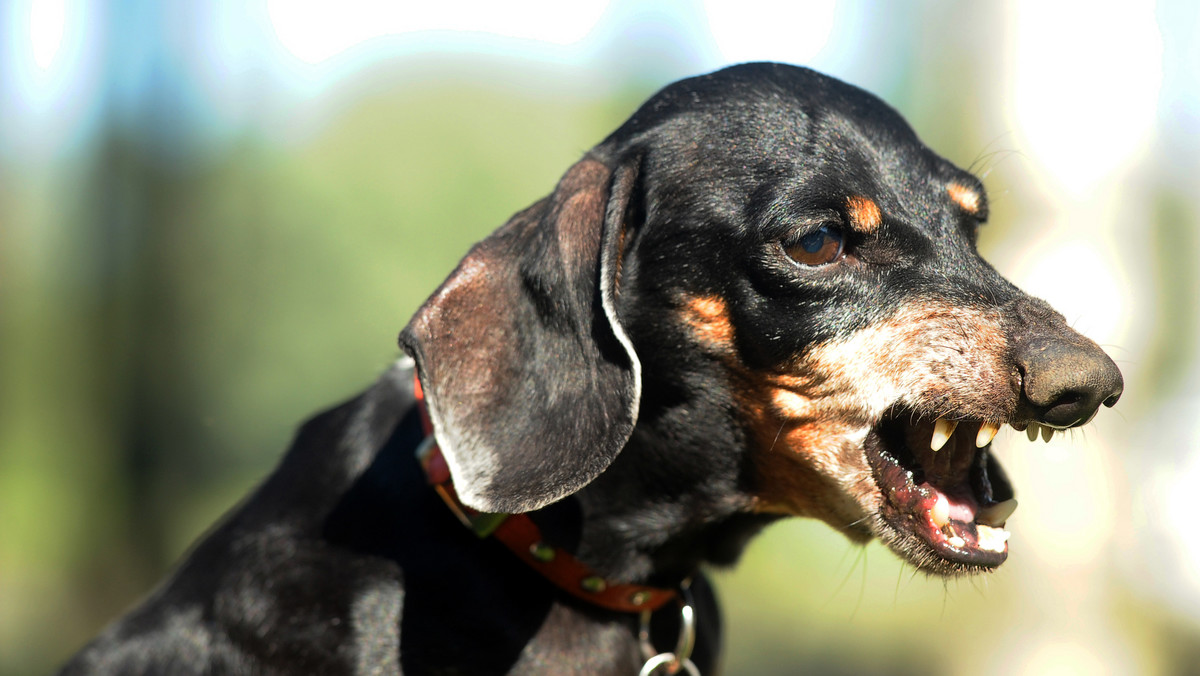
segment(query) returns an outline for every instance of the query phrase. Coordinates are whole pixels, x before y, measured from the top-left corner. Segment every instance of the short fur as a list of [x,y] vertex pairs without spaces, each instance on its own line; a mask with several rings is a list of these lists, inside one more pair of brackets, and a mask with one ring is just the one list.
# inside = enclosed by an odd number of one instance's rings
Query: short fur
[[[986,570],[1004,558],[954,553],[911,522],[922,495],[903,485],[904,469],[962,478],[962,463],[991,481],[979,506],[1012,494],[986,448],[891,460],[935,418],[1063,428],[1083,423],[1120,393],[1120,374],[1104,354],[1043,303],[1018,291],[977,255],[974,240],[988,209],[980,181],[928,150],[893,109],[859,89],[802,68],[751,63],[676,83],[662,90],[566,173],[555,190],[476,245],[403,330],[400,343],[409,355],[362,395],[305,423],[278,469],[191,552],[169,581],[70,660],[63,674],[635,674],[640,666],[635,617],[594,607],[556,590],[500,545],[463,529],[430,488],[412,454],[423,436],[413,397],[414,367],[425,389],[437,435],[464,503],[485,511],[529,512],[549,538],[610,579],[670,587],[694,577],[700,633],[695,661],[704,675],[715,672],[720,617],[700,566],[731,564],[762,526],[787,514],[820,518],[858,540],[879,536],[916,566],[942,574]],[[844,250],[822,264],[802,265],[788,253],[823,231],[844,238]],[[656,613],[656,645],[673,645],[675,614]]]

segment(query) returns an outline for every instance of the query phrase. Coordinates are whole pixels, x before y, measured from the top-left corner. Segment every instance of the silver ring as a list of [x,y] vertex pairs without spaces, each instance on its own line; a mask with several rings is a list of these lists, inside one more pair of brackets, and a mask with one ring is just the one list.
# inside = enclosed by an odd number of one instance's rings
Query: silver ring
[[681,586],[679,596],[681,625],[675,651],[666,653],[658,653],[650,639],[650,627],[651,611],[645,610],[641,612],[638,636],[643,655],[646,661],[639,676],[648,676],[660,666],[669,665],[669,674],[676,674],[681,665],[690,675],[699,676],[699,672],[690,659],[695,645],[695,613],[693,605],[694,601],[690,591],[690,580],[686,580]]

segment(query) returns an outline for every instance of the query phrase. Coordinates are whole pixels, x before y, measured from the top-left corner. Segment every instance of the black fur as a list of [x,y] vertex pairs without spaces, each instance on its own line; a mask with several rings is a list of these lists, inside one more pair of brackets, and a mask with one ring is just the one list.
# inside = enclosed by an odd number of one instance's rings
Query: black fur
[[[704,675],[715,672],[720,617],[700,565],[734,563],[748,539],[782,512],[763,508],[766,477],[751,404],[762,374],[785,372],[819,347],[889,321],[897,308],[939,304],[994,314],[1010,339],[987,357],[1005,366],[990,399],[960,404],[971,416],[1023,426],[1058,412],[1063,420],[1114,400],[1119,387],[1098,349],[1066,328],[1061,318],[1008,283],[974,252],[975,232],[987,214],[980,182],[928,150],[894,110],[859,89],[801,68],[753,63],[676,83],[661,91],[566,175],[556,191],[479,244],[405,329],[400,342],[414,359],[463,502],[491,511],[530,511],[548,537],[609,578],[670,587],[694,576],[701,633],[695,660]],[[594,608],[554,589],[495,541],[477,538],[460,525],[427,485],[412,454],[422,435],[414,404],[411,364],[401,364],[359,397],[306,423],[275,473],[200,543],[162,587],[78,654],[63,674],[634,674],[640,666],[635,617]],[[845,235],[847,256],[826,266],[801,269],[780,248],[830,221]],[[859,536],[880,535],[920,565],[943,572],[957,571],[880,513],[856,526]],[[1027,353],[1041,339],[1092,373],[1083,405],[1060,396],[1067,376]],[[853,196],[867,196],[882,215],[867,227],[850,227],[845,204]],[[837,477],[815,477],[797,501],[824,505]],[[676,618],[664,610],[655,615],[656,646],[673,645]],[[711,326],[698,328],[687,303],[716,298]],[[947,198],[947,184],[963,186],[981,200],[968,210]],[[1032,398],[1025,388],[1036,380],[1047,394]],[[816,508],[791,512],[834,519]]]

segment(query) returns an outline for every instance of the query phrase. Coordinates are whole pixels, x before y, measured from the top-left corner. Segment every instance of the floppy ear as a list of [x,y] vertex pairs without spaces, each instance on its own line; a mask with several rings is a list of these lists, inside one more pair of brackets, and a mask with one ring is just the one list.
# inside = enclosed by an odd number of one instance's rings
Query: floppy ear
[[564,175],[553,194],[517,215],[489,237],[474,246],[454,272],[422,306],[399,337],[402,347],[415,358],[436,435],[462,503],[481,511],[514,513],[534,510],[577,491],[606,469],[626,443],[636,421],[640,395],[640,363],[613,309],[627,214],[638,172],[636,160],[612,170],[596,159],[584,158]]

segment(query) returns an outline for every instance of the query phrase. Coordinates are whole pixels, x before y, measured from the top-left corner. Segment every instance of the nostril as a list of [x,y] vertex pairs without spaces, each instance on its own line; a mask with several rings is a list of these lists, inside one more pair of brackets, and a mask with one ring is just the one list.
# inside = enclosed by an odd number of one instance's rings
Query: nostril
[[1065,407],[1070,407],[1075,405],[1085,398],[1081,393],[1072,391],[1073,392],[1067,392],[1062,395],[1052,404],[1052,408]]
[[1068,391],[1055,398],[1040,416],[1042,421],[1060,428],[1072,427],[1081,424],[1090,418],[1092,414],[1098,407],[1097,398],[1079,391]]
[[1112,408],[1117,403],[1121,396],[1121,392],[1116,392],[1118,393],[1113,394],[1107,398],[1102,402],[1105,407]]

